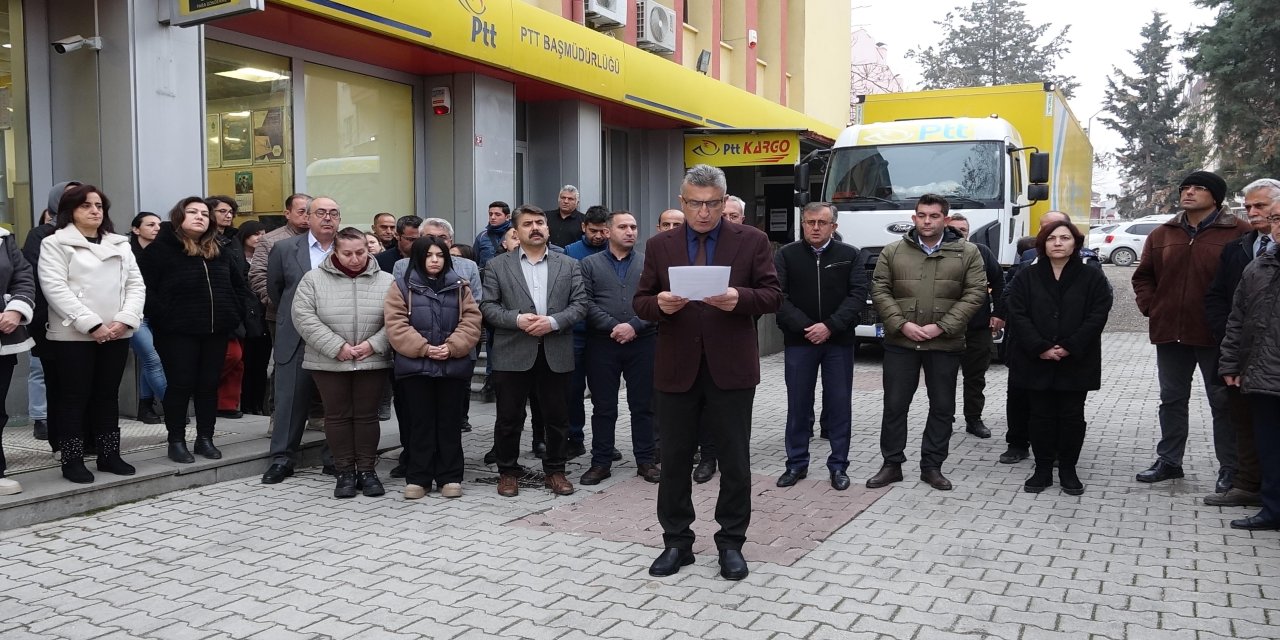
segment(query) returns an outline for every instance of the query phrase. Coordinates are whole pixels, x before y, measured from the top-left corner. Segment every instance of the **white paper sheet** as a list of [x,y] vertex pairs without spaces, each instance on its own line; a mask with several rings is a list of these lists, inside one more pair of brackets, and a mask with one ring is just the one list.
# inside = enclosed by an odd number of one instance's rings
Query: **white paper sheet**
[[676,295],[691,300],[700,300],[725,293],[728,287],[731,268],[727,266],[679,266],[669,268],[669,277],[671,285],[671,292]]

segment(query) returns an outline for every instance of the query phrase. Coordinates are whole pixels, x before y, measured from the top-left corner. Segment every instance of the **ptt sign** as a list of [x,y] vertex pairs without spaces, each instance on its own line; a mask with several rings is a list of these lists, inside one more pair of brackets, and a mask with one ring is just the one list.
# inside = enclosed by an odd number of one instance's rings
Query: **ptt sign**
[[715,166],[744,166],[794,164],[799,159],[799,147],[798,134],[792,132],[760,134],[711,134],[686,136],[685,151],[685,165],[708,164]]

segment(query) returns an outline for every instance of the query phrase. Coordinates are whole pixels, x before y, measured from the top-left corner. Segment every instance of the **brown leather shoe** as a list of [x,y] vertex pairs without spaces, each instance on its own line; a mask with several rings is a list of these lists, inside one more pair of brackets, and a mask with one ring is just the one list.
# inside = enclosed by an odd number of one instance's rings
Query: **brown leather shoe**
[[597,465],[593,465],[580,477],[580,484],[585,485],[596,485],[605,479],[611,477],[611,472],[609,468]]
[[556,472],[547,475],[544,481],[544,486],[549,489],[555,494],[564,496],[571,495],[575,490],[571,482],[565,476],[563,472]]
[[878,488],[883,487],[895,482],[899,482],[903,480],[901,465],[889,463],[885,463],[879,471],[865,483],[868,488]]
[[946,491],[952,490],[953,487],[950,481],[946,479],[940,471],[936,469],[931,469],[922,471],[920,479],[928,484],[935,489]]
[[637,465],[637,476],[644,478],[647,482],[654,483],[658,483],[660,480],[660,470],[657,464],[651,463],[641,463]]
[[497,487],[497,491],[500,496],[509,497],[514,497],[518,495],[519,491],[519,486],[516,476],[503,474],[499,478]]

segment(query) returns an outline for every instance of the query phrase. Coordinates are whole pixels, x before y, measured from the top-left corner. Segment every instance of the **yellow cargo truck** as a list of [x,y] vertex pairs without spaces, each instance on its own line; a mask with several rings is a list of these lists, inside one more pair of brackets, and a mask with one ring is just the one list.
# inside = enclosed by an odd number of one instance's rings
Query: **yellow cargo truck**
[[[1086,231],[1090,212],[1093,147],[1059,91],[1047,83],[871,95],[860,98],[854,106],[853,123],[841,133],[831,149],[810,154],[796,166],[797,204],[816,199],[833,203],[838,210],[839,231],[844,241],[864,249],[870,269],[880,249],[912,228],[911,216],[917,199],[928,192],[948,197],[953,211],[962,212],[970,220],[971,240],[988,245],[1006,267],[1017,261],[1016,244],[1021,237],[1037,233],[1041,214],[1051,210],[1065,211]],[[867,318],[857,332],[860,339],[880,337],[874,318]],[[811,168],[825,169],[821,187],[810,183]]]

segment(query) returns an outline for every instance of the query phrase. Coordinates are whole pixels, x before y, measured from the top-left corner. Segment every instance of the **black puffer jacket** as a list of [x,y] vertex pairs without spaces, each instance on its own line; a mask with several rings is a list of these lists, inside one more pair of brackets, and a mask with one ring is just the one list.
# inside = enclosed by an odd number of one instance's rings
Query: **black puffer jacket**
[[[1052,266],[1048,260],[1041,260],[1026,268],[1010,285],[1007,295],[1007,309],[1011,343],[1008,348],[1009,380],[1015,387],[1037,390],[1086,391],[1099,389],[1101,385],[1101,338],[1113,301],[1113,296],[1106,277],[1101,270],[1085,267],[1077,258],[1067,261],[1059,280],[1054,278]],[[1070,354],[1059,361],[1040,359],[1040,354],[1058,344]]]
[[1223,376],[1239,376],[1241,390],[1245,393],[1280,395],[1280,296],[1277,291],[1277,282],[1280,278],[1280,261],[1274,253],[1268,253],[1251,261],[1245,269],[1235,295],[1220,353],[1219,374]]
[[222,250],[214,258],[206,260],[200,257],[187,255],[171,223],[163,222],[157,238],[141,253],[140,266],[147,289],[146,315],[153,331],[197,335],[233,335],[245,316],[245,301],[249,293],[243,277],[232,261],[229,248]]

